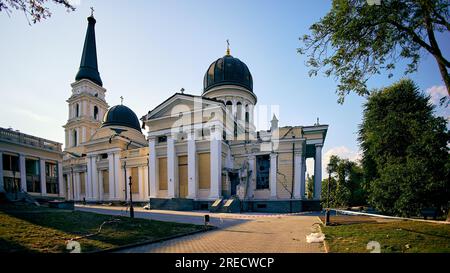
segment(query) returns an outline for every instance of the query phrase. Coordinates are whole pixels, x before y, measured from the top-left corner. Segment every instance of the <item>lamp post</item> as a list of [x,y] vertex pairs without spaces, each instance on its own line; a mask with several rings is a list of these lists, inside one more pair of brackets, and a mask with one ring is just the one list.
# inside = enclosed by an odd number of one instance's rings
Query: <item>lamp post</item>
[[130,218],[134,218],[134,210],[132,198],[132,176],[129,176],[129,185],[130,201]]
[[[114,134],[110,136],[109,141],[110,145],[112,143],[112,139],[117,136],[119,136],[128,140],[129,141],[126,146],[126,151],[128,151],[129,147],[132,143],[133,141],[129,138],[126,136],[121,136],[121,133],[127,131],[126,129],[114,128],[111,129],[114,131]],[[130,218],[134,218],[134,210],[132,200],[132,195],[131,184],[132,186],[131,176],[129,176],[129,180],[130,208]],[[126,166],[126,162],[127,156],[125,156],[124,159],[124,167],[125,187],[125,191],[124,189],[125,197],[125,202],[127,198],[126,180],[127,178]]]

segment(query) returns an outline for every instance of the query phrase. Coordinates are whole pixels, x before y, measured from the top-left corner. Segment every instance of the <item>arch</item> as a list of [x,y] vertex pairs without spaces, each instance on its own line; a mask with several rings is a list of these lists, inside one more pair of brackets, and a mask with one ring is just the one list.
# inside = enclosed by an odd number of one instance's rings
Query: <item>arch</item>
[[239,102],[237,102],[236,107],[236,111],[237,119],[240,120],[242,119],[242,104],[239,100]]
[[227,110],[231,115],[232,111],[232,102],[231,101],[227,101],[226,104],[226,108]]

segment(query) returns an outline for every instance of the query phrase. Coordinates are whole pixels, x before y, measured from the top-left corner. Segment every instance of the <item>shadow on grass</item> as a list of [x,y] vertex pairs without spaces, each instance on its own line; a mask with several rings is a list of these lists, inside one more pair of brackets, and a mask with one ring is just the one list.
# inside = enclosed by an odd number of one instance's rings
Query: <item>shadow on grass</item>
[[[96,233],[102,223],[116,219],[120,220],[118,222],[105,224],[102,228],[101,233],[87,238],[80,239],[86,250],[90,251],[108,248],[121,245],[157,239],[178,234],[183,234],[204,228],[202,226],[142,219],[131,219],[127,217],[105,215],[87,212],[77,211],[62,212],[56,209],[44,209],[40,212],[35,208],[28,210],[25,208],[5,209],[0,206],[0,211],[9,217],[9,229],[11,229],[6,231],[16,238],[6,241],[3,237],[4,244],[6,249],[13,249],[17,251],[28,251],[22,245],[13,242],[16,240],[28,240],[28,238],[21,238],[35,235],[33,230],[45,233],[39,238],[35,238],[43,245],[48,241],[57,241],[59,246],[64,246],[66,240],[87,235]],[[17,220],[21,220],[20,225],[22,229],[18,228]],[[13,234],[20,231],[22,234]],[[48,239],[42,238],[48,235]],[[1,223],[6,226],[8,223]],[[25,226],[29,223],[29,227]]]
[[2,238],[0,238],[0,253],[36,253],[36,252],[16,242],[8,240],[6,240]]

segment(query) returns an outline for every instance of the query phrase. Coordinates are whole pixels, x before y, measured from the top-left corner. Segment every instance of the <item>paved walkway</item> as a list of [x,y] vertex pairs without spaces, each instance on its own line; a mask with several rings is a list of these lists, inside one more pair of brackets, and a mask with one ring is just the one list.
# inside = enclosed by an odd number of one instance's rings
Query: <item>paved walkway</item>
[[[154,211],[148,211],[138,208],[135,212],[135,217],[167,221],[198,224],[203,224],[203,215],[209,213],[212,225],[217,226],[217,230],[196,234],[158,243],[140,246],[119,251],[127,253],[148,253],[152,252],[163,253],[266,253],[283,252],[287,253],[310,252],[324,252],[323,244],[318,243],[310,244],[306,243],[306,236],[316,229],[312,226],[320,221],[317,216],[297,215],[299,214],[285,215],[250,213],[242,214],[218,214],[206,212]],[[80,210],[115,215],[121,215],[125,213],[124,207],[81,206],[77,206],[76,210]]]

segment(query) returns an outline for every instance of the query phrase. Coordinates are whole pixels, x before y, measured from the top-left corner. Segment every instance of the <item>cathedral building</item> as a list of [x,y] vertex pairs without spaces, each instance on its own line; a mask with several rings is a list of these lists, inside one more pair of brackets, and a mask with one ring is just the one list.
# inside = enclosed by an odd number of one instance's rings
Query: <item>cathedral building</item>
[[[136,202],[149,204],[150,209],[192,210],[196,209],[227,212],[244,211],[287,212],[316,209],[320,208],[322,163],[322,148],[329,125],[297,126],[279,127],[275,114],[268,130],[257,131],[254,125],[254,111],[258,98],[253,88],[253,78],[247,64],[232,56],[229,47],[225,55],[208,66],[203,81],[203,91],[201,95],[188,94],[183,91],[174,94],[139,118],[130,108],[122,104],[110,107],[106,100],[106,92],[98,70],[94,28],[96,21],[92,15],[88,19],[88,26],[79,70],[72,85],[72,94],[68,100],[69,116],[65,128],[65,147],[63,163],[64,180],[69,200],[103,203]],[[305,175],[307,158],[314,158],[314,199],[306,199]]]

